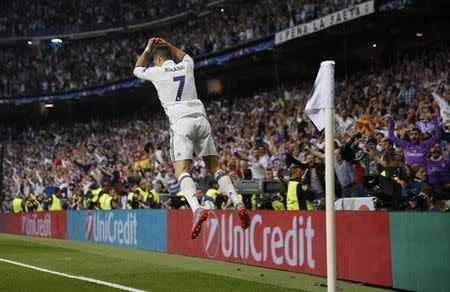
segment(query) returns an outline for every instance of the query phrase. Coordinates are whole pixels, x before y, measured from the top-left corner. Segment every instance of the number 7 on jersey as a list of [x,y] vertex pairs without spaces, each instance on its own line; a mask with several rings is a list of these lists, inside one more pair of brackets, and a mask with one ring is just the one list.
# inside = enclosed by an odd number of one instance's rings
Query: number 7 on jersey
[[181,99],[181,98],[185,83],[185,77],[184,75],[182,76],[173,77],[173,81],[176,82],[180,82],[179,85],[175,101],[180,101]]

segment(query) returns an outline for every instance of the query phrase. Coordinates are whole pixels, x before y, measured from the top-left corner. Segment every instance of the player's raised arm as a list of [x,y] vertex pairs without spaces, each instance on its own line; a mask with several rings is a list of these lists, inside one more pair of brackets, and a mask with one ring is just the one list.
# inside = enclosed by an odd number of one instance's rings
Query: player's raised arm
[[136,63],[135,67],[146,67],[148,63],[150,56],[151,52],[153,49],[155,44],[156,38],[154,37],[149,39],[147,46],[144,51],[138,59]]
[[135,68],[133,72],[136,77],[142,79],[147,79],[144,73],[145,73],[145,68],[147,65],[150,58],[151,53],[154,48],[156,44],[156,38],[154,37],[150,38],[144,51],[140,56],[137,61],[135,65]]

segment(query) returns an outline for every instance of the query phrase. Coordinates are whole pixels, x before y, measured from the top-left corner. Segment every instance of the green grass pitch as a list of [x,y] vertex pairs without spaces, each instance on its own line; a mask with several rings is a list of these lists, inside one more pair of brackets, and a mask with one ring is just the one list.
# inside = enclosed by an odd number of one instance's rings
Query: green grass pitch
[[[320,287],[321,283],[327,283],[325,278],[257,267],[183,256],[89,243],[17,236],[4,234],[0,234],[0,258],[68,274],[87,277],[148,291],[326,291],[326,287]],[[74,279],[67,278],[6,263],[0,261],[0,291],[119,291],[109,287]],[[340,291],[384,291],[377,288],[364,286],[354,283],[338,281],[337,285]]]

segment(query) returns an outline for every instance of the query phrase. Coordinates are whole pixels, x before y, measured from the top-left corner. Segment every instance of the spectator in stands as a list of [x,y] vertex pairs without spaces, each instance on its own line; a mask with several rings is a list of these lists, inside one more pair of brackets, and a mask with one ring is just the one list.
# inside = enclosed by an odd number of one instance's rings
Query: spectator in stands
[[274,180],[274,176],[272,168],[266,168],[264,175],[264,180],[269,181],[270,181]]
[[201,187],[197,187],[196,194],[197,200],[198,198],[199,203],[203,208],[208,210],[215,209],[216,209],[215,200],[211,197],[205,194],[205,192],[203,188]]
[[433,121],[435,128],[435,133],[430,139],[423,141],[420,140],[420,130],[417,128],[412,128],[409,132],[409,141],[403,140],[395,136],[394,131],[394,123],[392,119],[389,120],[389,137],[395,144],[397,146],[403,149],[405,158],[405,162],[410,165],[419,164],[424,164],[426,160],[428,152],[435,143],[439,141],[442,132],[438,121],[436,116],[434,116]]
[[215,179],[214,178],[213,176],[209,174],[208,170],[204,167],[202,167],[200,171],[200,173],[199,177],[196,178],[195,181],[197,183],[198,187],[200,187],[204,189],[207,189],[209,186],[211,181]]
[[443,120],[443,124],[446,129],[450,131],[450,95],[447,91],[447,95],[445,100],[443,96],[445,92],[445,88],[440,86],[444,84],[444,80],[439,80],[432,94],[434,101],[438,104],[439,108],[440,116]]
[[355,184],[355,171],[354,166],[352,163],[352,157],[348,160],[344,160],[342,156],[342,150],[339,148],[335,150],[335,172],[340,184],[342,187],[342,197],[354,197],[354,191],[353,191]]
[[395,152],[393,143],[390,139],[385,137],[386,138],[382,138],[381,143],[381,150],[380,155],[375,156],[375,157],[377,164],[384,168],[385,168],[392,165],[392,164],[395,160]]
[[238,173],[238,175],[239,179],[244,180],[251,180],[253,177],[252,171],[249,167],[248,165],[248,161],[244,159],[240,160],[240,167]]
[[180,187],[178,182],[175,176],[173,168],[169,167],[168,170],[166,178],[166,186],[169,191],[170,194],[172,195],[176,195],[180,191]]
[[[129,64],[126,57],[136,51],[146,31],[110,38],[86,40],[66,40],[61,44],[48,46],[43,43],[37,48],[33,46],[23,48],[13,47],[0,51],[0,60],[4,61],[0,73],[1,81],[0,96],[32,95],[68,91],[100,85],[130,78],[128,71]],[[332,13],[337,7],[326,2],[322,4],[322,13],[316,15],[315,10],[319,4],[288,1],[293,10],[304,9],[304,17],[298,18],[296,22],[286,19],[286,8],[288,0],[279,1],[263,0],[256,4],[252,2],[227,5],[227,9],[222,12],[218,11],[199,17],[195,14],[187,20],[170,26],[155,30],[154,35],[164,35],[170,30],[175,42],[185,44],[181,49],[198,56],[229,48],[238,44],[273,34],[278,31],[320,15]],[[30,9],[23,1],[14,8],[3,10],[7,20],[6,26],[10,34],[21,36],[38,31],[51,33],[57,27],[77,31],[96,27],[101,28],[124,25],[130,22],[150,20],[197,7],[204,7],[204,3],[172,6],[170,0],[167,5],[156,3],[140,3],[128,0],[116,5],[99,4],[94,9],[89,1],[84,0],[76,2],[35,3],[39,10]],[[93,60],[108,59],[108,65],[92,64]],[[42,20],[46,23],[52,22],[55,27],[44,27]],[[16,70],[27,67],[31,70]],[[36,21],[42,24],[36,28]],[[55,9],[64,13],[54,13]],[[100,47],[99,43],[108,44]],[[109,47],[109,54],[104,48]],[[98,19],[94,23],[91,19]],[[162,10],[161,7],[170,7]],[[24,24],[23,19],[28,20]],[[69,13],[70,17],[64,14]],[[49,16],[49,11],[53,11]]]
[[1,210],[4,213],[8,213],[12,211],[12,202],[10,196],[7,194],[5,194],[2,201]]
[[318,162],[316,156],[312,153],[307,154],[306,173],[305,181],[308,186],[316,193],[316,198],[324,197],[325,193],[325,164],[322,162]]
[[253,179],[259,180],[263,180],[264,178],[264,172],[266,168],[267,168],[269,163],[268,158],[261,153],[261,148],[259,147],[255,147],[252,152],[252,156],[249,157],[249,161],[251,162],[251,170],[253,177]]
[[340,115],[336,113],[336,132],[340,134],[341,136],[345,137],[351,135],[355,125],[355,123],[354,119],[348,116],[348,112],[347,109],[342,109],[340,113]]
[[436,188],[440,188],[447,184],[450,184],[450,160],[442,156],[442,147],[440,143],[437,143],[432,146],[431,151],[431,157],[427,159],[426,164],[426,170],[427,180],[431,186]]
[[401,103],[402,104],[408,109],[411,105],[416,95],[416,88],[413,83],[409,80],[405,79],[401,86],[400,91],[398,97]]

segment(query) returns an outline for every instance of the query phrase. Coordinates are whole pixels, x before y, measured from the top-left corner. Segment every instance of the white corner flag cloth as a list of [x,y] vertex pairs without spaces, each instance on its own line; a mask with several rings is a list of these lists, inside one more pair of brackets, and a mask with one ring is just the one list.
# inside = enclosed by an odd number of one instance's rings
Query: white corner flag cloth
[[325,61],[322,62],[317,76],[314,85],[313,90],[308,101],[306,105],[305,112],[315,125],[320,132],[325,128],[325,108],[334,108],[334,71],[335,61]]

